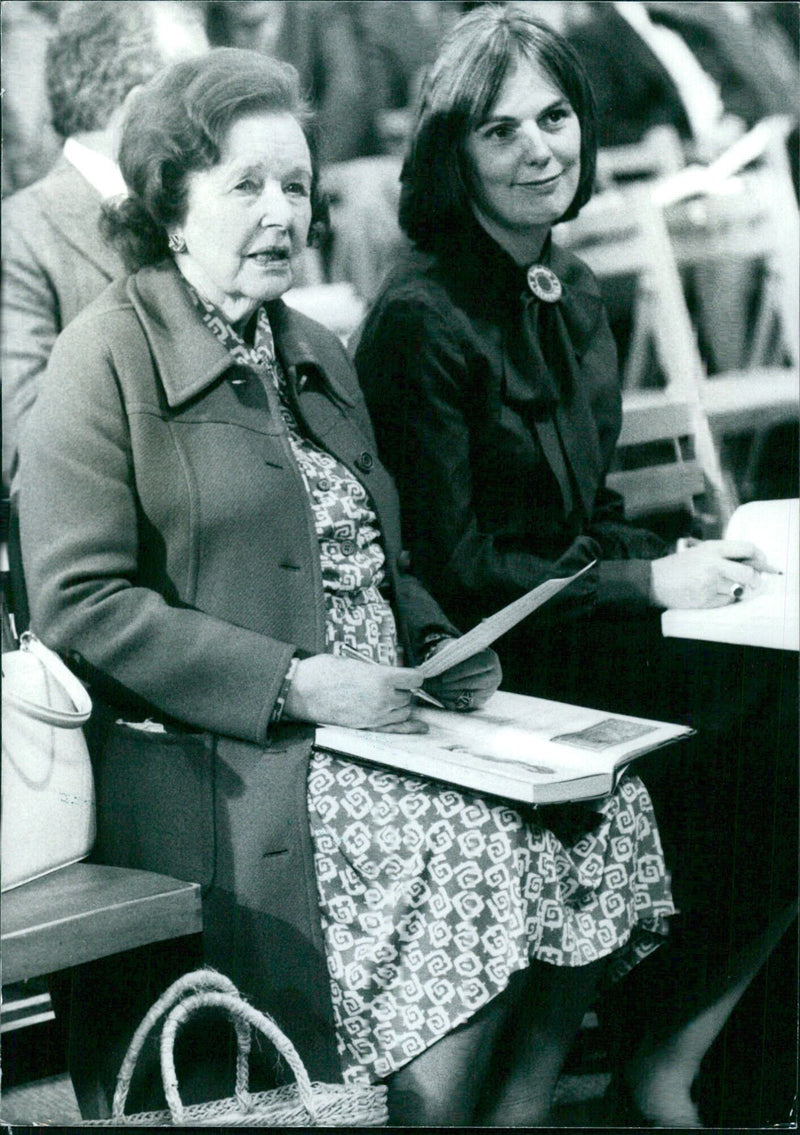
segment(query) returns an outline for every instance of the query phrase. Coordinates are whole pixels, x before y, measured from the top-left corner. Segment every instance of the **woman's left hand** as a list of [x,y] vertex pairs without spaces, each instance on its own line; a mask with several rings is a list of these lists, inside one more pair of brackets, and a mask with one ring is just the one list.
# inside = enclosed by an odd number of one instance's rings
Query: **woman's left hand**
[[[465,711],[481,708],[498,688],[502,678],[501,666],[497,655],[492,649],[486,649],[433,678],[426,680],[423,688],[439,699],[447,709]],[[448,640],[441,640],[431,653],[436,653]]]

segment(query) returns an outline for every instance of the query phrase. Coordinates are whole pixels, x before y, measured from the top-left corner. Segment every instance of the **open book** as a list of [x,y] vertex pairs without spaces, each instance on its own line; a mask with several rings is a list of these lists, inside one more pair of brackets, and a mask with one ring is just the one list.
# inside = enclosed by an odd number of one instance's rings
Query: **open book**
[[783,574],[762,573],[758,590],[752,593],[746,591],[740,602],[706,610],[667,610],[662,615],[663,635],[798,651],[800,647],[800,501],[795,500],[752,501],[737,508],[726,529],[725,538],[750,541],[760,549],[772,567]]
[[591,799],[610,795],[625,765],[637,757],[692,733],[688,727],[589,709],[563,703],[498,691],[482,710],[466,714],[423,708],[414,713],[428,723],[430,732],[423,735],[394,734],[323,725],[316,729],[316,747],[372,763],[442,781],[483,793],[532,804],[542,804]]

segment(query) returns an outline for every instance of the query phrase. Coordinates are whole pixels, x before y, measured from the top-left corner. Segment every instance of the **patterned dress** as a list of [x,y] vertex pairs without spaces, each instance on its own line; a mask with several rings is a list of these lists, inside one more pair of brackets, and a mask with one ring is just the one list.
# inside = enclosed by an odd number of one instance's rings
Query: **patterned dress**
[[[653,809],[647,790],[638,778],[627,773],[613,795],[588,807],[529,808],[382,769],[372,769],[328,753],[314,752],[309,770],[308,807],[339,1054],[346,1083],[384,1079],[466,1020],[506,988],[512,973],[526,968],[532,959],[560,966],[578,966],[608,957],[610,977],[620,977],[662,942],[674,907]],[[392,666],[400,661],[393,613],[381,590],[385,563],[375,516],[364,488],[346,467],[305,438],[288,403],[266,311],[259,310],[253,348],[249,347],[209,304],[193,294],[207,326],[238,361],[252,367],[277,389],[290,443],[311,502],[316,524],[326,601],[328,651],[337,655],[345,642],[370,660]]]

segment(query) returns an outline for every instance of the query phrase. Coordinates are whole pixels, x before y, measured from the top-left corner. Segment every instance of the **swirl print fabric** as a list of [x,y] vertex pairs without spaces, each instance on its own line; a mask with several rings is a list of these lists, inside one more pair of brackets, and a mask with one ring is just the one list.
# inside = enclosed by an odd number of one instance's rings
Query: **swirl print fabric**
[[597,804],[596,826],[569,845],[536,820],[536,812],[424,780],[361,766],[324,752],[312,756],[308,787],[309,809],[340,1056],[346,1081],[378,1080],[390,1074],[466,1020],[505,988],[512,974],[536,959],[554,965],[577,966],[610,956],[611,977],[620,977],[661,943],[674,907],[651,802],[642,781],[628,774],[613,795]]

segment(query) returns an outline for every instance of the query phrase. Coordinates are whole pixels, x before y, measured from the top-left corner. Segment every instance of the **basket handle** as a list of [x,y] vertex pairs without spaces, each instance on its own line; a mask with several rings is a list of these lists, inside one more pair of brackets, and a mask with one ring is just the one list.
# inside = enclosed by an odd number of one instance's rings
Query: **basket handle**
[[33,702],[7,689],[8,683],[3,684],[3,700],[19,709],[34,719],[55,726],[65,728],[78,728],[86,722],[91,714],[92,704],[89,694],[82,684],[54,652],[48,648],[30,632],[25,632],[21,635],[19,650],[33,655],[45,669],[63,688],[70,698],[75,707],[73,711],[56,709],[52,707]]
[[[174,1063],[174,1043],[178,1031],[199,1009],[216,1008],[224,1010],[232,1019],[237,1029],[237,1039],[245,1029],[249,1035],[254,1028],[268,1038],[287,1062],[295,1076],[300,1101],[309,1115],[310,1123],[316,1126],[318,1117],[308,1074],[294,1046],[274,1021],[243,1000],[239,994],[209,990],[186,997],[171,1010],[164,1025],[161,1036],[161,1064],[163,1085],[173,1124],[177,1126],[184,1124],[184,1111],[179,1092]],[[245,1082],[245,1098],[236,1093],[246,1112],[253,1106]]]
[[[112,1120],[122,1120],[132,1078],[145,1041],[160,1019],[168,1014],[171,1009],[185,997],[195,994],[202,989],[214,989],[223,991],[233,997],[239,997],[239,992],[233,982],[224,975],[209,966],[186,974],[173,983],[152,1006],[135,1031],[119,1071],[112,1107]],[[237,1053],[235,1094],[245,1108],[249,1104],[248,1087],[248,1061],[250,1045],[250,1026],[237,1020]]]

